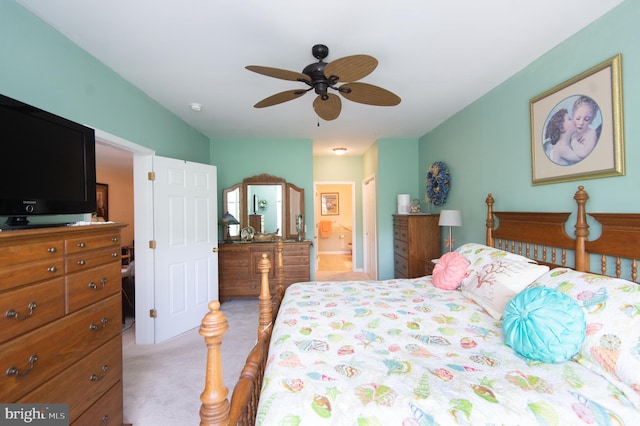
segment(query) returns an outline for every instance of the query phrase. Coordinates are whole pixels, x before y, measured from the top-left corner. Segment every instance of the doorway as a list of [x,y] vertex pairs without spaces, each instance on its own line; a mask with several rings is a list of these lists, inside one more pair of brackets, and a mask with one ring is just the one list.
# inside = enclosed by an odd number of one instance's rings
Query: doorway
[[[153,241],[153,221],[146,218],[153,217],[153,189],[152,182],[147,179],[147,172],[153,169],[153,157],[154,151],[95,128],[96,144],[105,149],[101,158],[96,157],[96,162],[133,161],[133,181],[134,203],[133,207],[134,241],[138,242],[138,249],[135,253],[135,271],[136,283],[135,292],[136,344],[154,344],[154,326],[153,319],[148,315],[154,304],[154,288],[153,256],[150,250],[144,250],[140,242]],[[112,153],[116,157],[111,157]]]
[[356,244],[354,232],[355,226],[355,182],[314,182],[314,203],[316,212],[315,216],[316,220],[314,237],[317,249],[315,267],[316,277],[323,276],[327,273],[350,273],[356,269],[354,263],[356,248]]

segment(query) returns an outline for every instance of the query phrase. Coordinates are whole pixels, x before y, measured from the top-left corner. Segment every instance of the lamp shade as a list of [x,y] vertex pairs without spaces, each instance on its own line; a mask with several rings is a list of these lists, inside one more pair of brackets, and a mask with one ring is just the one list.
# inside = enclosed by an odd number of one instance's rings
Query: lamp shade
[[451,226],[455,227],[462,226],[462,221],[461,212],[458,210],[441,210],[439,218],[439,226]]
[[225,225],[235,225],[239,224],[239,221],[232,215],[228,212],[224,214],[222,218],[222,223]]

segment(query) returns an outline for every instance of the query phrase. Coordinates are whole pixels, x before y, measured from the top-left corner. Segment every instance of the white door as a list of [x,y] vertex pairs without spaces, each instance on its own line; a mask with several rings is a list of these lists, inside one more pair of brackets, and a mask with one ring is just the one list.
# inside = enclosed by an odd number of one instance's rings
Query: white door
[[364,250],[363,254],[364,260],[364,272],[372,279],[377,279],[377,248],[376,199],[376,182],[374,176],[363,181],[363,228]]
[[155,175],[153,196],[154,214],[154,239],[157,243],[154,252],[155,276],[155,343],[159,343],[198,326],[207,310],[209,301],[218,299],[218,263],[217,252],[212,251],[218,244],[217,184],[216,167],[208,165],[155,156],[153,162]]

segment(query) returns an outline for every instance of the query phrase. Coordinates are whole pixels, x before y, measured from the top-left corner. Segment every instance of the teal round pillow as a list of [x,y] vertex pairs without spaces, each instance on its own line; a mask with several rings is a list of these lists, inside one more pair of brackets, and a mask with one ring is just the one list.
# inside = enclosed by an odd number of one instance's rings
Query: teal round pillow
[[586,323],[583,310],[574,299],[554,289],[546,287],[533,287],[523,291],[514,297],[507,305],[503,314],[503,330],[506,344],[524,357],[545,362],[558,362],[566,360],[574,356],[579,350],[586,336]]

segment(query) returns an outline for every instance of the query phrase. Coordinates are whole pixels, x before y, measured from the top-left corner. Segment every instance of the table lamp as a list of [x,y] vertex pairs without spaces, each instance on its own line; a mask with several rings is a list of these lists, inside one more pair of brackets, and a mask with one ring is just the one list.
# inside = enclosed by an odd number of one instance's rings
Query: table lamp
[[455,240],[452,237],[452,227],[457,227],[462,226],[462,222],[461,213],[459,210],[441,210],[439,218],[439,226],[448,226],[449,229],[448,238],[445,242],[445,247],[448,247],[450,252],[453,250],[453,244]]
[[225,243],[232,243],[233,241],[230,236],[230,232],[229,229],[230,225],[238,225],[239,221],[232,215],[228,212],[227,212],[223,215],[222,219],[222,223],[226,228],[226,236]]

